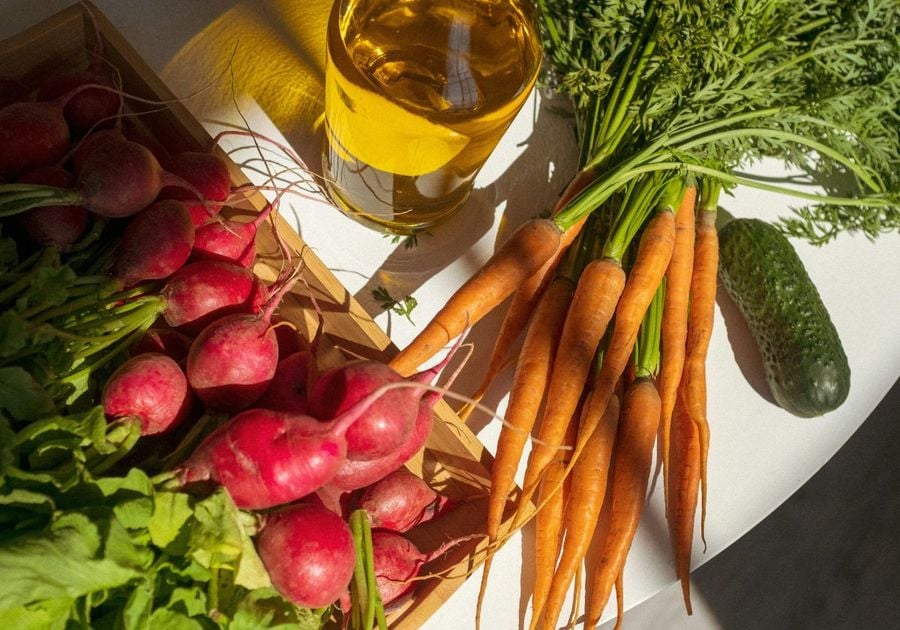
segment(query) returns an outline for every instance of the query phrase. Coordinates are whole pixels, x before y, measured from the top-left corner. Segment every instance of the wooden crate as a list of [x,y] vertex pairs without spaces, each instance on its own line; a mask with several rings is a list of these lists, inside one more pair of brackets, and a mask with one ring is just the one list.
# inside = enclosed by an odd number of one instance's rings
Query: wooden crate
[[[150,100],[170,102],[165,109],[140,115],[141,123],[171,152],[210,149],[213,141],[206,131],[94,5],[83,1],[0,43],[0,77],[20,79],[25,85],[35,85],[40,78],[57,67],[83,67],[87,64],[88,52],[100,38],[105,58],[120,71],[125,92]],[[435,488],[460,504],[433,526],[423,526],[410,536],[424,551],[430,551],[452,537],[484,532],[485,504],[483,497],[489,482],[490,454],[444,402],[436,406],[434,427],[425,448],[407,466]],[[324,360],[334,362],[344,349],[355,355],[384,360],[395,351],[389,339],[287,223],[280,219],[276,229],[302,262],[304,283],[286,297],[278,313],[295,323],[308,336],[318,323],[309,295],[311,290],[325,317]],[[403,629],[418,628],[482,561],[483,538],[462,544],[426,566],[423,572],[441,574],[441,578],[419,582],[414,598],[388,617],[392,628]],[[254,271],[265,280],[272,280],[281,259],[271,227],[268,222],[258,235],[259,262]],[[234,208],[235,213],[253,217],[266,203],[260,195],[249,198],[244,205]],[[237,166],[222,153],[230,165],[234,185],[249,183]],[[159,108],[128,101],[130,110],[149,112]]]

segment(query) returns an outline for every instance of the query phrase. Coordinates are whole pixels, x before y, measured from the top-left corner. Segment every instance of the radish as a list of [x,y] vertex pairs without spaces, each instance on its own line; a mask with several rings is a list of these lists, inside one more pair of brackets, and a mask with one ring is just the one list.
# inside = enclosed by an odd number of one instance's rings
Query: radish
[[256,248],[255,241],[259,226],[263,223],[273,210],[274,205],[270,204],[251,221],[243,221],[232,219],[210,222],[197,228],[197,235],[193,255],[194,259],[205,259],[228,260],[247,267],[252,265],[256,257]]
[[[118,218],[131,216],[153,203],[163,186],[180,186],[192,191],[200,200],[203,195],[186,181],[163,170],[151,151],[142,145],[123,139],[111,139],[96,146],[85,158],[76,179],[76,187],[63,189],[38,186],[10,185],[0,186],[0,217],[14,215],[35,207],[72,204],[85,206],[90,211],[107,218]],[[3,162],[7,148],[2,145],[4,130],[0,124],[0,176],[2,176]],[[65,146],[50,162],[57,160],[69,145],[66,138]],[[14,163],[19,164],[21,159],[15,156]],[[30,166],[18,171],[29,170]]]
[[0,109],[0,178],[10,179],[35,168],[53,164],[63,156],[69,147],[70,141],[70,132],[58,104],[42,102],[16,102]]
[[180,332],[167,327],[157,327],[150,329],[136,342],[129,348],[130,355],[135,356],[151,352],[163,354],[173,359],[176,363],[180,363],[186,359],[191,344],[193,339]]
[[277,341],[267,320],[258,315],[234,314],[216,320],[202,330],[191,346],[187,362],[187,373],[191,386],[200,399],[208,406],[219,411],[237,411],[248,407],[256,401],[268,387],[277,369],[278,357]]
[[88,134],[81,138],[72,148],[67,158],[67,162],[72,172],[77,177],[83,169],[85,161],[93,152],[100,145],[113,140],[121,141],[126,140],[119,128],[111,128],[109,129],[102,129]]
[[[371,485],[380,480],[403,465],[425,445],[432,429],[433,421],[433,408],[443,396],[439,391],[427,391],[418,403],[418,410],[412,429],[397,449],[384,457],[367,461],[347,459],[329,483],[329,492],[348,492]],[[462,343],[464,335],[461,335],[453,348],[439,364],[414,376],[413,381],[435,375],[444,367]],[[445,387],[449,389],[463,367],[464,361],[447,380]]]
[[121,109],[121,96],[108,76],[95,67],[87,70],[74,70],[56,74],[46,79],[38,90],[37,101],[56,101],[63,98],[63,116],[73,134],[78,135],[105,121],[111,122]]
[[119,418],[133,416],[140,420],[142,435],[158,434],[173,428],[181,422],[189,411],[191,399],[184,373],[174,360],[160,353],[145,353],[131,358],[117,368],[107,381],[102,391],[102,402],[107,418]]
[[354,570],[356,558],[351,532],[347,524],[336,514],[317,505],[300,504],[282,510],[267,517],[257,537],[258,553],[276,589],[296,605],[314,609],[328,606],[339,599],[346,591]]
[[309,351],[301,350],[284,358],[279,361],[271,383],[255,405],[259,407],[273,410],[304,414],[308,412],[307,387],[311,379],[311,374],[315,368],[314,358]]
[[[356,360],[324,372],[314,381],[309,391],[309,408],[312,415],[325,420],[333,418],[384,384],[407,381],[414,383],[429,383],[449,361],[454,353],[455,348],[437,365],[405,379],[385,364],[368,360]],[[363,419],[348,431],[348,458],[358,460],[372,460],[384,458],[399,449],[409,437],[417,418],[425,389],[412,387],[389,392],[375,403]]]
[[404,532],[416,525],[427,521],[434,517],[446,502],[446,498],[434,491],[424,480],[405,469],[399,468],[364,490],[358,502],[358,508],[365,510],[369,516],[372,528],[381,528],[399,532]]
[[392,385],[388,385],[383,389],[376,390],[330,422],[322,422],[310,416],[256,408],[240,412],[207,436],[195,452],[179,468],[176,475],[183,484],[210,480],[225,487],[239,508],[246,509],[263,509],[295,501],[320,490],[330,481],[346,458],[346,433]]
[[341,430],[344,424],[323,423],[309,416],[259,409],[248,409],[236,415],[205,438],[196,451],[179,468],[179,477],[184,484],[210,480],[226,488],[237,506],[243,509],[263,509],[295,501],[316,491],[329,480],[345,458],[346,443]]
[[251,271],[239,265],[222,261],[201,261],[187,264],[175,272],[168,280],[161,293],[167,304],[163,316],[170,326],[194,333],[198,332],[215,318],[234,313],[254,313],[260,310],[266,298],[266,288]]
[[22,82],[11,78],[4,78],[0,77],[0,108],[16,102],[27,100],[29,90]]
[[348,492],[371,485],[383,478],[404,464],[425,445],[433,424],[433,414],[432,407],[440,396],[429,392],[420,404],[418,413],[412,429],[400,447],[393,452],[381,458],[370,460],[357,460],[347,459],[338,470],[328,484],[331,491]]
[[191,184],[202,193],[207,203],[200,201],[189,191],[179,187],[164,187],[160,192],[160,198],[181,200],[186,203],[195,227],[202,225],[219,212],[223,202],[227,199],[231,190],[231,182],[227,165],[221,157],[212,153],[188,151],[172,155],[165,163],[166,171],[180,177]]
[[386,608],[392,605],[396,607],[406,598],[412,595],[414,588],[414,581],[419,575],[421,568],[454,546],[464,541],[479,537],[478,535],[467,536],[448,541],[435,550],[426,554],[421,551],[410,541],[400,534],[386,530],[372,531],[373,557],[377,587],[383,604]]
[[163,200],[155,203],[137,213],[129,222],[123,233],[113,271],[113,275],[122,282],[126,288],[143,281],[167,278],[183,266],[189,258],[194,240],[194,228],[187,210],[183,203],[175,200]]
[[[84,233],[88,223],[88,210],[75,204],[34,208],[21,215],[18,222],[30,239],[41,245],[54,246],[61,251],[68,252]],[[41,184],[59,187],[67,187],[73,184],[74,178],[69,172],[62,168],[54,166],[44,166],[28,172],[19,178],[19,183]]]
[[77,180],[77,193],[91,211],[108,218],[119,218],[133,215],[151,204],[165,185],[179,185],[191,188],[186,182],[162,170],[158,162],[149,149],[133,141],[112,139],[97,146],[85,159]]
[[265,392],[274,376],[278,362],[278,350],[277,339],[271,324],[271,317],[279,302],[296,281],[294,277],[281,282],[281,286],[269,297],[260,314],[239,314],[227,315],[214,321],[201,331],[192,344],[187,361],[187,376],[192,389],[207,406],[220,411],[233,412],[249,407]]

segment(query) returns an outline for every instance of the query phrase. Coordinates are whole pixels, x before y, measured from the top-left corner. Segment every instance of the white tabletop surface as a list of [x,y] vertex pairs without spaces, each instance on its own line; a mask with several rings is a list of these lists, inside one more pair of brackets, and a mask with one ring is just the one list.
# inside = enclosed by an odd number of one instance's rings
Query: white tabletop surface
[[[709,465],[709,512],[706,526],[707,550],[695,544],[694,567],[709,559],[747,532],[813,475],[857,429],[900,375],[900,331],[896,322],[900,304],[900,234],[891,234],[873,243],[861,236],[844,235],[821,249],[794,242],[841,335],[854,378],[849,398],[839,409],[819,419],[803,420],[786,413],[769,400],[759,361],[738,312],[720,291],[709,361],[709,413],[712,437]],[[473,196],[460,213],[409,249],[353,222],[323,202],[294,200],[281,210],[323,260],[400,347],[407,343],[447,297],[489,257],[496,243],[521,222],[550,205],[572,170],[574,146],[568,124],[534,93],[479,176]],[[264,4],[231,0],[184,1],[94,0],[152,67],[165,76],[174,57],[212,22],[246,6]],[[658,491],[651,500],[628,559],[624,576],[626,607],[634,606],[675,581]],[[512,539],[496,557],[483,618],[485,628],[515,628],[529,614],[522,596],[532,578],[521,562],[531,554],[527,535]],[[0,0],[0,37],[6,37],[72,3],[64,0]],[[431,629],[472,627],[480,571],[471,577],[426,624]],[[790,199],[740,187],[720,205],[735,215],[773,219],[788,212]],[[411,320],[383,312],[371,296],[371,289],[384,285],[396,298],[410,294],[419,301]],[[476,327],[469,339],[476,343],[473,366],[485,362],[500,316],[497,312]],[[501,424],[484,414],[471,417],[470,424],[490,451],[494,449]],[[256,130],[269,134],[279,133],[254,101],[238,99]],[[484,401],[503,414],[509,374],[503,375]],[[780,163],[763,163],[752,170],[762,174],[783,174]],[[474,370],[469,378],[462,377],[454,389],[470,393],[478,374]],[[228,118],[228,112],[197,112],[202,120]],[[198,85],[207,82],[202,67],[195,67]],[[303,147],[304,156],[316,153],[314,148]],[[615,614],[611,604],[603,618]]]

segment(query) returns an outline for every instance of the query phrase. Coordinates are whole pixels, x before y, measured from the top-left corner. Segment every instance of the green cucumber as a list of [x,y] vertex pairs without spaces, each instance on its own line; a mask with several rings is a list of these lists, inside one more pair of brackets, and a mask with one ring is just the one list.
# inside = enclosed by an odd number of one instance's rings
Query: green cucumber
[[836,409],[846,400],[850,386],[850,368],[839,335],[817,290],[795,250],[785,236],[772,225],[757,219],[736,218],[726,223],[719,231],[720,251],[719,275],[723,285],[740,310],[762,355],[769,387],[778,405],[795,415],[802,417],[815,417]]

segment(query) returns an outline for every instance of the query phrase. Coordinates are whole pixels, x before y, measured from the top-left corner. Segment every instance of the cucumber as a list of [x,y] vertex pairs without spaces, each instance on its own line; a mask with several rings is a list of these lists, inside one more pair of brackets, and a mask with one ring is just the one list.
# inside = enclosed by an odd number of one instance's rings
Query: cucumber
[[738,306],[762,355],[769,387],[778,405],[795,415],[802,417],[815,417],[836,409],[846,400],[850,387],[850,368],[839,335],[817,290],[793,247],[784,235],[772,225],[757,219],[736,218],[726,223],[719,231],[720,248],[719,275],[726,290]]

